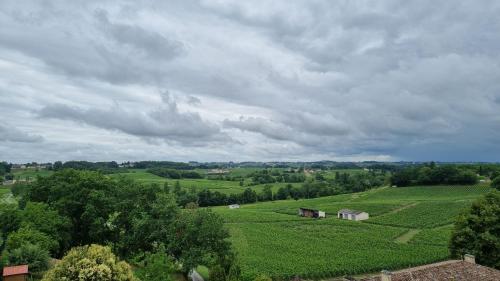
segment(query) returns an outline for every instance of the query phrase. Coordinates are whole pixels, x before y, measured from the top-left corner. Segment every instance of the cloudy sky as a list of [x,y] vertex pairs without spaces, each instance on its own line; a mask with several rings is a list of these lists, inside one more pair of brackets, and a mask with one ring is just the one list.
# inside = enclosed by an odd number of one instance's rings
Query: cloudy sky
[[0,8],[0,159],[15,162],[69,160],[172,160],[193,161],[300,160],[392,160],[500,161],[500,1],[399,1],[318,1],[256,1],[191,0],[169,1],[41,1],[1,0]]

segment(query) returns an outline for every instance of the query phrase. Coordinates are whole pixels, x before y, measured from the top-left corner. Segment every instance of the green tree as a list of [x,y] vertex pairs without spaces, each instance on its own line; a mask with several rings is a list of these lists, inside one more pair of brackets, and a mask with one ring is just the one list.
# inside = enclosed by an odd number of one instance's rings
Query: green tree
[[19,211],[19,216],[21,220],[21,227],[28,227],[32,229],[35,229],[47,235],[59,243],[59,252],[62,253],[67,250],[70,242],[70,220],[58,214],[58,212],[49,207],[49,205],[44,203],[28,202],[24,209]]
[[221,217],[209,210],[205,209],[190,209],[180,213],[175,222],[173,231],[168,246],[168,250],[182,266],[182,271],[185,276],[193,269],[200,265],[211,267],[221,262],[230,252],[230,243],[226,240],[230,235],[225,228]]
[[48,251],[39,245],[28,243],[26,243],[15,249],[6,252],[7,260],[8,265],[15,265],[28,264],[30,272],[37,273],[42,272],[48,269],[50,256]]
[[7,239],[5,249],[6,251],[10,252],[26,244],[31,244],[39,246],[39,247],[52,253],[55,253],[58,249],[58,242],[47,235],[39,231],[28,226],[25,226],[14,232],[10,233]]
[[226,275],[224,270],[221,265],[216,265],[210,269],[209,272],[209,280],[207,281],[222,281],[226,280]]
[[174,262],[172,258],[165,253],[165,248],[162,244],[161,246],[154,250],[156,251],[151,253],[149,252],[145,253],[144,258],[139,262],[139,266],[135,273],[141,280],[146,281],[172,281],[171,275],[175,270]]
[[66,256],[50,270],[46,273],[42,281],[58,281],[62,280],[83,281],[134,281],[138,280],[134,276],[130,267],[126,262],[120,260],[112,253],[110,248],[98,245],[77,247],[70,250]]
[[500,192],[494,191],[474,202],[470,208],[461,214],[457,220],[451,240],[450,247],[451,254],[456,257],[460,257],[465,254],[471,254],[475,256],[478,263],[484,265],[500,269]]
[[500,176],[497,176],[496,179],[495,177],[491,183],[491,187],[496,189],[500,191]]

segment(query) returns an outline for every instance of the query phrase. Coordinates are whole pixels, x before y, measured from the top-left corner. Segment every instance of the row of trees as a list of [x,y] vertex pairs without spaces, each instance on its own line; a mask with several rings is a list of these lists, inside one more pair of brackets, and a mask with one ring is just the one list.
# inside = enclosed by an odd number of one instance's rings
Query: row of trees
[[[203,209],[182,209],[177,205],[175,194],[157,186],[142,186],[130,180],[123,179],[113,180],[99,172],[64,169],[48,177],[38,178],[36,182],[14,189],[15,194],[21,197],[19,205],[2,205],[0,212],[0,224],[3,238],[6,242],[3,251],[8,263],[13,264],[28,262],[33,271],[43,271],[47,264],[43,257],[52,257],[59,258],[72,247],[93,244],[106,245],[122,259],[134,260],[137,264],[151,264],[150,255],[162,255],[165,260],[169,260],[172,268],[176,268],[184,275],[199,265],[222,267],[227,275],[236,266],[233,262],[234,256],[227,241],[229,236],[221,218],[209,210]],[[30,255],[36,250],[38,254]],[[20,261],[19,256],[25,258]]]
[[189,170],[180,170],[167,168],[163,168],[157,167],[159,168],[152,168],[147,170],[148,172],[161,177],[172,179],[180,179],[184,178],[191,179],[199,179],[204,177],[199,173],[195,171]]
[[393,173],[391,180],[392,184],[399,186],[422,185],[454,184],[474,184],[479,180],[473,167],[462,167],[454,165],[448,165],[438,166],[433,163],[424,165],[408,167]]
[[256,192],[253,188],[249,187],[239,194],[226,194],[216,191],[212,191],[205,189],[199,191],[194,188],[188,189],[182,188],[180,183],[177,181],[172,189],[169,184],[165,182],[164,190],[174,193],[179,205],[184,206],[190,202],[196,202],[201,206],[216,206],[239,203],[237,204],[243,204],[267,201],[291,199],[314,198],[339,194],[344,193],[361,192],[372,188],[381,186],[385,183],[387,178],[384,173],[369,172],[352,174],[348,173],[338,173],[335,179],[328,180],[321,177],[311,178],[300,184],[288,184],[274,191],[272,184],[266,184],[260,192]]

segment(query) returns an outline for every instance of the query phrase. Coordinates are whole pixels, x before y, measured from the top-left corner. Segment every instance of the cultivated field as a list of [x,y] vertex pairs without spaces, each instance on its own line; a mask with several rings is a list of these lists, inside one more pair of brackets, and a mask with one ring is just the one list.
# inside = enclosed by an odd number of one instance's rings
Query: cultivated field
[[[272,276],[288,277],[298,273],[305,278],[318,278],[374,272],[384,269],[394,269],[424,264],[447,259],[449,255],[447,246],[455,217],[475,199],[489,190],[487,186],[434,186],[428,187],[382,188],[361,193],[294,201],[290,200],[243,205],[240,209],[230,210],[225,207],[213,207],[215,211],[224,217],[231,234],[231,240],[239,255],[245,280],[250,280],[258,273],[266,273]],[[371,219],[363,222],[355,222],[336,219],[336,212],[343,207],[370,212]],[[327,212],[327,218],[319,220],[297,217],[298,207],[307,207],[316,208]]]

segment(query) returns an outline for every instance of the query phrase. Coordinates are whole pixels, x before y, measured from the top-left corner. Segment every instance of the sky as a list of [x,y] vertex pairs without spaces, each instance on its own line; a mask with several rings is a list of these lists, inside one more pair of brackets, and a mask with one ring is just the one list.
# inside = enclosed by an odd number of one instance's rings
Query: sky
[[338,161],[500,161],[500,1],[427,1],[286,0],[260,1],[190,0],[166,1],[44,1],[2,0],[0,6],[0,159],[15,163],[77,160],[106,161],[168,160],[177,161],[298,161],[333,160]]

